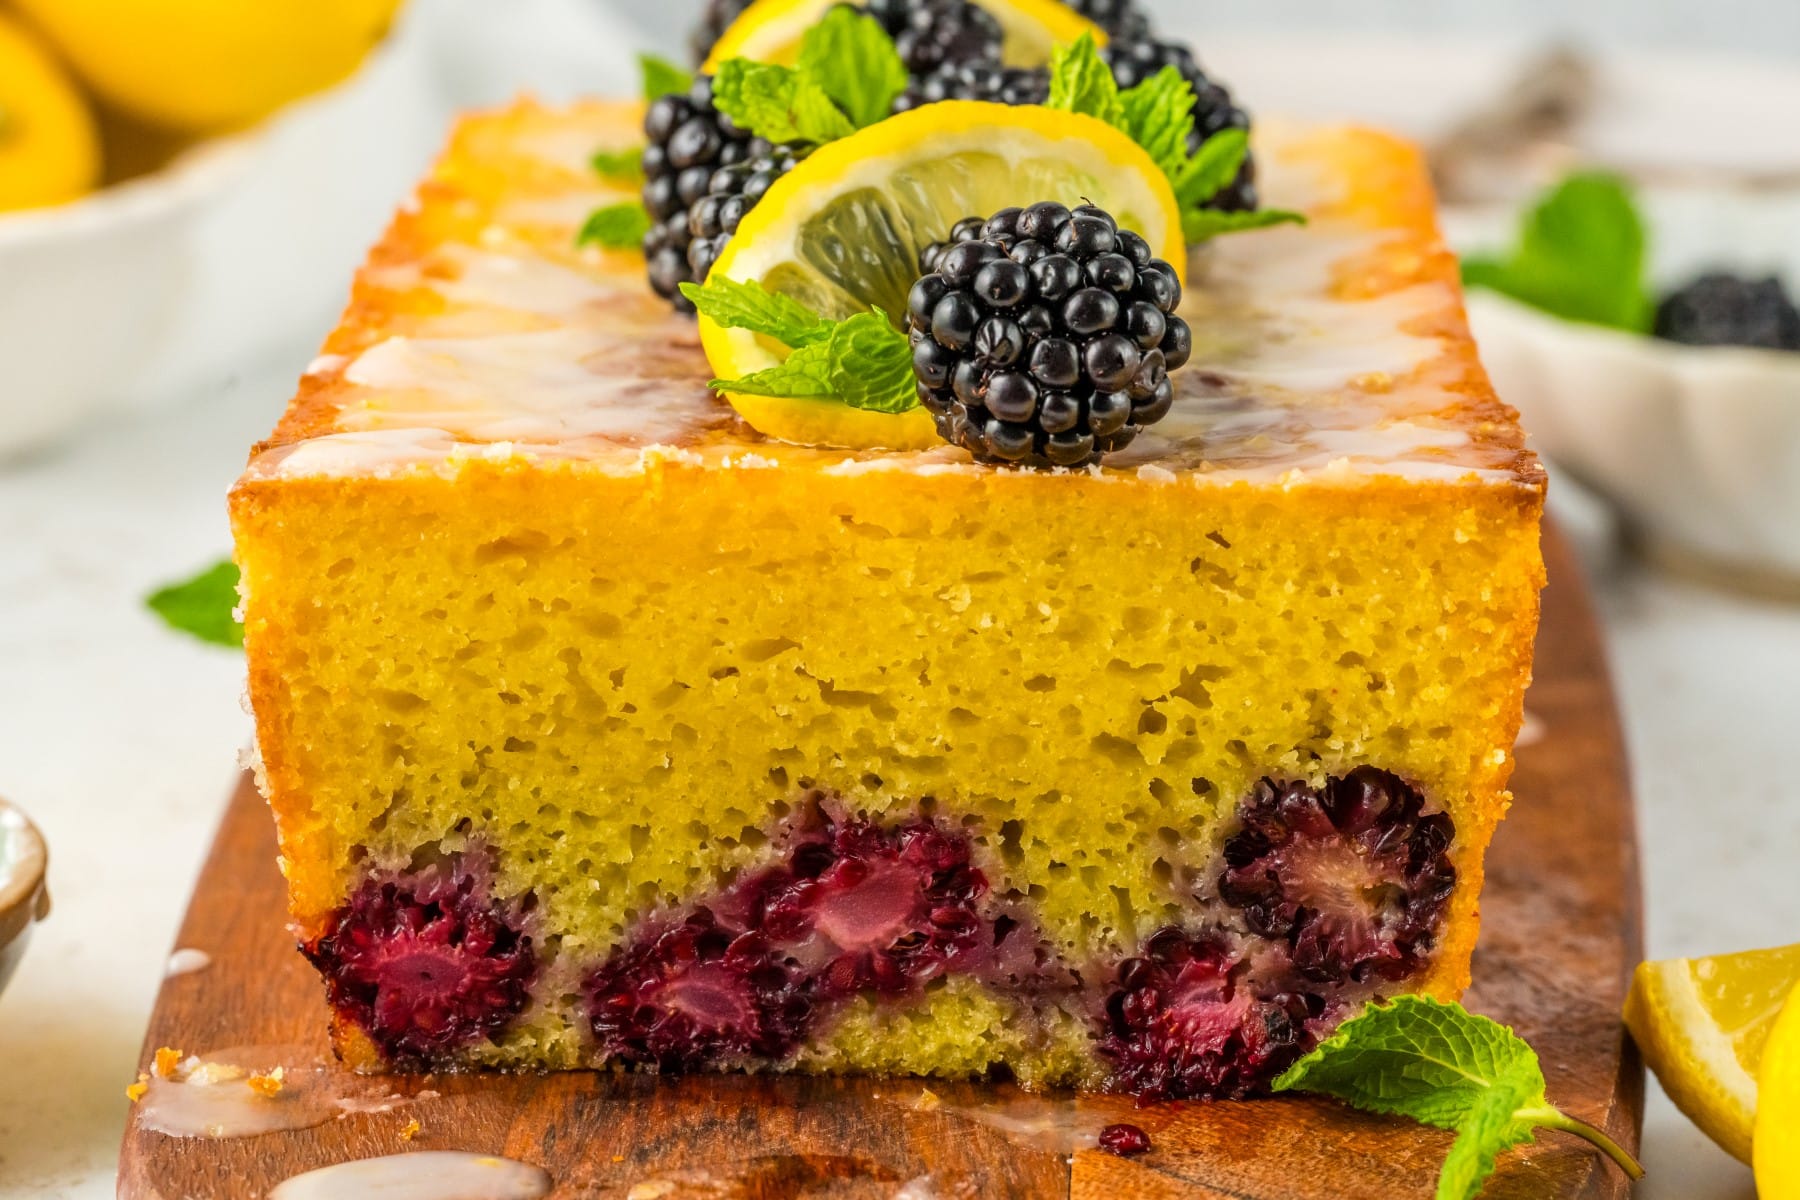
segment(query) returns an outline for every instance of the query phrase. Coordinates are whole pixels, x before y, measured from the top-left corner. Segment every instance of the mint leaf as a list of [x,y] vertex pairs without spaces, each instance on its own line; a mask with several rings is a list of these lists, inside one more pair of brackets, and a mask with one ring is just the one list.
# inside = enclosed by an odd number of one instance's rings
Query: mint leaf
[[595,172],[602,177],[616,182],[641,182],[643,178],[643,147],[633,147],[620,150],[602,150],[595,153],[590,161]]
[[1102,57],[1092,35],[1085,33],[1073,43],[1053,49],[1050,65],[1051,77],[1047,108],[1092,116],[1115,127],[1124,128],[1125,111],[1114,75]]
[[684,284],[681,290],[704,316],[728,328],[746,329],[779,342],[792,351],[782,364],[733,380],[716,379],[710,384],[715,390],[765,396],[830,400],[855,408],[890,413],[905,412],[918,405],[910,342],[878,307],[840,321],[828,321],[792,299],[769,292],[758,283],[731,281],[714,273],[703,286]]
[[684,283],[679,286],[682,294],[695,304],[699,314],[726,328],[744,329],[773,339],[790,348],[797,348],[828,339],[832,324],[785,295],[769,292],[756,282],[737,282],[714,272],[703,285]]
[[1205,141],[1194,155],[1183,164],[1171,178],[1179,204],[1184,210],[1212,199],[1236,178],[1249,152],[1248,131],[1232,128],[1219,131]]
[[640,201],[626,201],[599,209],[592,213],[577,235],[576,244],[580,246],[595,244],[614,250],[638,249],[651,227],[650,215]]
[[1139,85],[1121,94],[1122,127],[1156,162],[1172,182],[1189,160],[1187,142],[1194,127],[1193,111],[1196,99],[1192,86],[1173,66],[1165,68]]
[[[1520,1111],[1530,1109],[1534,1100],[1529,1079],[1502,1079],[1477,1099],[1462,1121],[1459,1134],[1441,1169],[1435,1200],[1472,1200],[1495,1169],[1500,1152],[1534,1141],[1534,1122],[1520,1117]],[[1542,1102],[1542,1088],[1540,1075],[1535,1100]]]
[[733,381],[715,380],[711,386],[718,390],[761,396],[831,399],[853,408],[889,413],[905,412],[918,405],[910,344],[881,310],[875,309],[833,324],[827,338],[796,348],[784,363]]
[[1263,209],[1249,212],[1226,212],[1204,209],[1190,209],[1182,215],[1184,236],[1191,246],[1221,235],[1264,228],[1282,224],[1306,224],[1306,218],[1301,214],[1286,210]]
[[674,63],[653,54],[640,54],[638,58],[642,79],[643,96],[646,102],[653,102],[665,95],[683,93],[689,90],[695,81],[692,73]]
[[814,77],[791,68],[737,58],[723,63],[714,79],[714,101],[717,108],[741,128],[777,144],[798,141],[823,143],[855,133],[855,129]]
[[1537,1128],[1552,1128],[1581,1135],[1604,1151],[1634,1179],[1643,1174],[1640,1166],[1600,1130],[1565,1115],[1548,1103],[1544,1078],[1535,1052],[1509,1029],[1460,1007],[1420,996],[1402,996],[1385,1006],[1372,1004],[1275,1081],[1273,1091],[1297,1090],[1330,1095],[1358,1109],[1404,1116],[1460,1134],[1439,1178],[1438,1200],[1467,1200],[1477,1194],[1503,1151],[1533,1140]]
[[796,65],[799,74],[812,78],[857,128],[865,128],[887,118],[895,100],[909,84],[908,71],[890,36],[876,19],[847,6],[834,6],[804,37]]
[[1487,288],[1564,319],[1641,333],[1650,330],[1654,308],[1646,283],[1647,235],[1628,183],[1618,176],[1602,172],[1582,172],[1571,175],[1544,196],[1522,219],[1518,246],[1504,258],[1474,258],[1464,263],[1464,283]]
[[238,602],[239,569],[231,560],[224,560],[185,581],[163,587],[147,597],[146,604],[171,627],[207,642],[225,647],[242,648],[245,631],[233,614]]

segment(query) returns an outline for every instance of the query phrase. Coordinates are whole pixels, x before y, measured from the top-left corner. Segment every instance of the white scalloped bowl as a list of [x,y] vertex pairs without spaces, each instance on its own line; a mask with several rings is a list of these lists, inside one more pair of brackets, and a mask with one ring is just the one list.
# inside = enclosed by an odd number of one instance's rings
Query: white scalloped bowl
[[45,884],[48,855],[42,836],[20,810],[0,798],[0,991],[4,989],[22,957],[33,926],[49,914],[50,903]]
[[[1563,320],[1480,289],[1469,295],[1470,315],[1483,358],[1501,396],[1518,410],[1537,448],[1563,470],[1597,490],[1616,506],[1648,550],[1755,589],[1800,593],[1800,353],[1685,346]],[[1800,285],[1800,196],[1753,196],[1684,189],[1649,193],[1643,201],[1654,236],[1652,273],[1663,288],[1715,267],[1784,275],[1791,291]]]
[[438,137],[438,104],[428,64],[404,21],[395,35],[347,82],[288,108],[250,131],[201,144],[158,172],[62,206],[0,216],[0,460],[49,444],[104,414],[206,393],[291,339],[315,335],[343,300],[343,281]]

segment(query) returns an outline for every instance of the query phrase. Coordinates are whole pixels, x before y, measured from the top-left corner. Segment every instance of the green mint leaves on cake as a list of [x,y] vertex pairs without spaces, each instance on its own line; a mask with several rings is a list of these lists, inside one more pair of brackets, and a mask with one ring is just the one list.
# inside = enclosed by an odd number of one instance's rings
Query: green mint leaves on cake
[[642,81],[642,92],[645,102],[651,103],[667,95],[679,94],[688,91],[695,81],[694,75],[689,71],[661,57],[651,54],[639,54],[638,59]]
[[639,184],[643,181],[643,147],[638,146],[615,150],[599,150],[590,159],[590,165],[597,175],[612,182]]
[[1621,177],[1603,172],[1579,172],[1567,178],[1541,198],[1522,219],[1516,248],[1503,257],[1471,257],[1463,263],[1464,280],[1469,286],[1487,288],[1563,319],[1639,333],[1649,332],[1656,307],[1646,281],[1647,235],[1630,187]]
[[1172,185],[1182,217],[1184,233],[1190,243],[1199,243],[1220,235],[1291,223],[1305,224],[1304,215],[1286,210],[1264,209],[1248,212],[1223,212],[1202,207],[1232,184],[1249,153],[1248,135],[1242,130],[1226,129],[1208,138],[1193,152],[1189,148],[1194,128],[1195,95],[1191,84],[1173,67],[1166,67],[1138,86],[1122,91],[1092,38],[1086,35],[1070,45],[1058,48],[1052,55],[1048,107],[1095,117],[1125,132],[1151,155]]
[[1603,1132],[1560,1111],[1548,1102],[1546,1083],[1536,1053],[1509,1029],[1455,1005],[1409,994],[1384,1005],[1371,1005],[1276,1080],[1272,1090],[1322,1093],[1365,1111],[1405,1116],[1459,1134],[1441,1171],[1436,1200],[1473,1200],[1494,1170],[1501,1152],[1533,1141],[1539,1130],[1558,1130],[1580,1136],[1597,1146],[1634,1179],[1644,1174],[1637,1162]]
[[626,201],[599,209],[591,214],[578,233],[576,241],[578,246],[596,245],[613,250],[637,249],[650,229],[651,223],[649,215],[643,204],[637,201]]
[[238,602],[239,569],[231,560],[223,560],[187,580],[160,588],[146,598],[146,605],[172,628],[209,643],[232,648],[243,647],[244,629],[234,615]]
[[683,284],[681,289],[700,314],[725,328],[746,330],[771,339],[788,348],[789,355],[783,363],[733,380],[713,380],[713,389],[741,394],[828,401],[875,412],[902,413],[919,405],[909,342],[878,307],[840,321],[828,321],[787,297],[772,293],[755,283],[736,282],[714,274],[705,285]]
[[836,140],[888,117],[894,101],[908,85],[908,73],[888,34],[875,19],[846,6],[834,7],[805,35],[795,67],[786,67],[733,58],[722,64],[714,81],[714,99],[720,112],[742,129],[776,144],[796,142],[824,143]]

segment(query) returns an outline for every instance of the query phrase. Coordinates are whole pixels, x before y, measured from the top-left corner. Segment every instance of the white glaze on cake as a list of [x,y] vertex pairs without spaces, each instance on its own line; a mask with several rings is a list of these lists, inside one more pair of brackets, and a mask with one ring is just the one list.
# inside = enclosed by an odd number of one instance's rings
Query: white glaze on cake
[[[618,187],[598,181],[509,199],[475,246],[451,243],[408,265],[371,269],[364,282],[395,291],[434,291],[443,305],[398,319],[393,335],[328,368],[336,412],[331,432],[264,451],[251,465],[249,478],[389,475],[423,469],[453,471],[473,460],[517,459],[572,463],[611,474],[643,471],[649,447],[678,447],[706,466],[797,465],[830,472],[987,470],[952,448],[913,453],[832,451],[774,444],[746,429],[704,386],[710,375],[692,322],[651,297],[633,257],[575,252],[572,244],[581,213],[617,199]],[[1374,253],[1391,235],[1339,222],[1318,221],[1219,240],[1193,259],[1184,312],[1196,332],[1194,361],[1177,376],[1177,406],[1163,422],[1091,475],[1196,484],[1345,482],[1382,477],[1513,485],[1529,482],[1514,446],[1471,438],[1459,360],[1445,352],[1443,314],[1455,305],[1449,284],[1421,284],[1366,301],[1340,298],[1331,285],[1342,264]],[[1279,145],[1261,145],[1265,201],[1275,207],[1310,208],[1333,199],[1315,169],[1284,166]],[[543,117],[544,127],[509,147],[565,172],[579,144],[595,150],[603,139],[577,115]]]

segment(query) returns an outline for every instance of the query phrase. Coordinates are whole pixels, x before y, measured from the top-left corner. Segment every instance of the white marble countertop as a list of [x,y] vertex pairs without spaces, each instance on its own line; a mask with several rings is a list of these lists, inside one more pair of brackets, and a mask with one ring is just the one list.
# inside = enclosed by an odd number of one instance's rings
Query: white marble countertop
[[[165,631],[140,603],[148,589],[218,557],[228,545],[222,497],[251,441],[267,429],[308,351],[298,347],[286,361],[186,409],[112,429],[53,457],[0,470],[0,791],[29,809],[52,845],[53,912],[0,1005],[0,1197],[97,1200],[113,1195],[113,1170],[140,1039],[189,889],[234,776],[250,723],[240,707],[241,660]],[[1795,940],[1793,864],[1800,859],[1800,784],[1772,755],[1790,744],[1800,707],[1800,611],[1750,603],[1602,562],[1601,596],[1635,760],[1652,955],[1687,955]],[[1643,1200],[1750,1200],[1750,1175],[1691,1128],[1651,1086]]]

